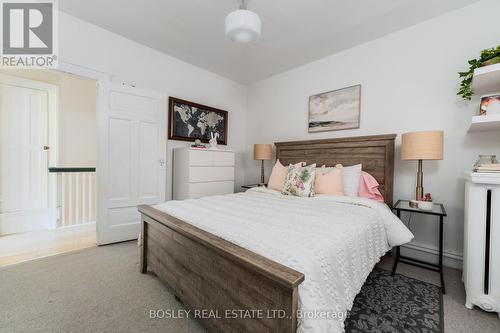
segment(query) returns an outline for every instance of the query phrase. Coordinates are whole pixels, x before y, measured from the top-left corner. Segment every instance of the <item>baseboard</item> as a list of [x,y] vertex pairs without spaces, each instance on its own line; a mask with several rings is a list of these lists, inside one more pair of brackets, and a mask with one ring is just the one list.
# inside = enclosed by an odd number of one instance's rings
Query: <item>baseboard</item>
[[53,229],[70,229],[75,228],[88,227],[94,225],[96,225],[96,222],[94,221],[90,221],[92,222],[89,222],[78,224],[64,226],[60,226]]
[[[431,262],[438,263],[438,249],[428,245],[419,243],[412,242],[401,246],[401,254],[408,257]],[[461,254],[448,251],[443,251],[443,265],[447,267],[458,269],[462,270],[462,262],[463,258]]]

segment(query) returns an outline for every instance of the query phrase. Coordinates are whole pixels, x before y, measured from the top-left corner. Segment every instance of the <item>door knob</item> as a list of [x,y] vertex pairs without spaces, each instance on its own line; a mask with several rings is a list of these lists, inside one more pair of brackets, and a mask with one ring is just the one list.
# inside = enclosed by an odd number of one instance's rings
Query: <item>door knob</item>
[[44,150],[49,150],[50,148],[50,147],[45,145],[41,148]]

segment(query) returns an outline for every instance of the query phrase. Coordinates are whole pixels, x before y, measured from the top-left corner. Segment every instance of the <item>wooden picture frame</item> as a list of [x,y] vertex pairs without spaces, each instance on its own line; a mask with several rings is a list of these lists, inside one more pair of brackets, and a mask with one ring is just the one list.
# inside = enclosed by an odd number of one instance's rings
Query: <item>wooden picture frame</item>
[[309,97],[308,123],[308,133],[354,129],[360,129],[361,105],[361,84],[351,86],[313,95]]
[[[213,132],[219,133],[218,144],[227,145],[228,123],[228,112],[208,106],[173,97],[169,97],[168,132],[168,139],[172,140],[189,141],[201,140],[201,142],[208,143],[210,139],[210,133]],[[216,128],[208,126],[205,128],[198,126],[200,120],[200,116],[205,118],[205,123],[207,122],[206,118],[209,117],[208,122],[213,124],[214,118],[221,117],[222,127],[219,123]],[[188,122],[182,119],[180,111],[182,111],[185,117],[189,117]],[[191,132],[189,132],[191,126]]]

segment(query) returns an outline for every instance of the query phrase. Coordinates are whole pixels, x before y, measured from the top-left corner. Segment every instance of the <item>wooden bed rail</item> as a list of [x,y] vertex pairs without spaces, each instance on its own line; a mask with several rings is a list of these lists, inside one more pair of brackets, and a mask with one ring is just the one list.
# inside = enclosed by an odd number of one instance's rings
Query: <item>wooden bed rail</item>
[[[217,318],[198,318],[204,326],[211,331],[224,332],[295,332],[297,325],[298,285],[304,281],[304,275],[299,272],[241,247],[147,205],[142,205],[137,208],[142,215],[141,248],[141,272],[151,271],[172,288],[177,297],[191,310],[211,311],[217,314]],[[252,318],[238,316],[242,311],[252,311]]]

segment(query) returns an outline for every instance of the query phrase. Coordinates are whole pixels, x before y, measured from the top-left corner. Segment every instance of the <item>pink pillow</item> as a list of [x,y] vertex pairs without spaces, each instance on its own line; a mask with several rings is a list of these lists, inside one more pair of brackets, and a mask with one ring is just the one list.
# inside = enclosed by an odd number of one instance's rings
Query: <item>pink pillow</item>
[[322,194],[342,196],[344,195],[343,190],[343,181],[342,166],[337,166],[333,168],[326,168],[324,165],[320,168],[316,168],[316,174],[315,179],[314,190],[316,194]]
[[368,173],[363,171],[361,177],[359,189],[359,196],[381,202],[384,202],[384,199],[382,195],[379,190],[379,184],[373,176]]
[[[284,166],[279,162],[281,161],[277,160],[276,163],[273,168],[269,179],[267,187],[270,189],[276,190],[281,192],[283,190],[283,186],[288,173],[288,166]],[[305,163],[306,162],[300,162],[294,165],[294,166],[298,168],[302,167]]]

